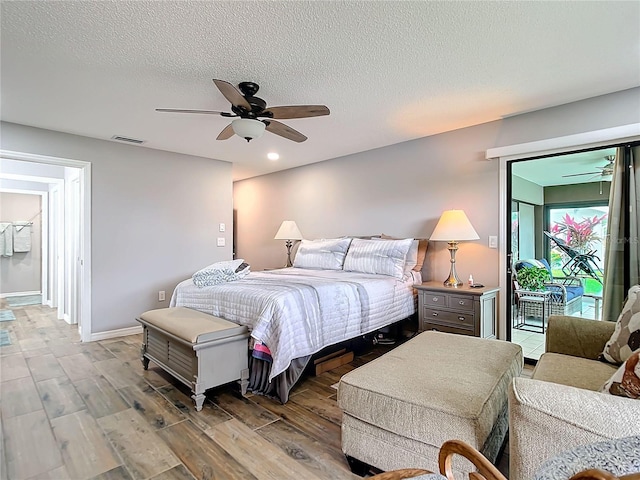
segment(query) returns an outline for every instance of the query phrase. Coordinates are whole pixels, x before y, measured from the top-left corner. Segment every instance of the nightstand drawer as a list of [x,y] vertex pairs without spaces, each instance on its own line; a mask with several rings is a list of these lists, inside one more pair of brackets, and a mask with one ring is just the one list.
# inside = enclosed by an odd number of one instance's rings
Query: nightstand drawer
[[448,297],[446,294],[427,292],[423,292],[423,301],[425,306],[431,306],[448,307]]
[[451,326],[437,324],[433,323],[425,322],[422,325],[422,331],[428,331],[433,330],[446,333],[450,333],[466,335],[473,336],[475,332],[471,329],[462,328],[458,328]]
[[450,295],[449,298],[449,308],[459,310],[474,311],[473,297],[468,296],[464,296]]
[[460,328],[465,328],[474,329],[474,317],[473,313],[469,314],[465,313],[445,311],[425,308],[424,313],[424,321],[429,322],[454,326]]

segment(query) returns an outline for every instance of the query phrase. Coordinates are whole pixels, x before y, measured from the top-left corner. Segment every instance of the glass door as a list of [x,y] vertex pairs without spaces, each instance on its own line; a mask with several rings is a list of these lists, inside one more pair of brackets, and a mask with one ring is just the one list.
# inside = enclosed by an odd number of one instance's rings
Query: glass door
[[[546,326],[550,315],[572,315],[600,319],[604,263],[604,253],[610,183],[605,173],[610,161],[607,157],[615,154],[615,148],[602,149],[512,162],[507,163],[508,184],[507,191],[510,198],[507,218],[511,220],[511,234],[508,240],[508,264],[510,279],[509,292],[511,320],[507,339],[522,346],[525,358],[535,362],[544,352]],[[547,275],[542,286],[526,276]],[[519,273],[523,268],[529,272]]]

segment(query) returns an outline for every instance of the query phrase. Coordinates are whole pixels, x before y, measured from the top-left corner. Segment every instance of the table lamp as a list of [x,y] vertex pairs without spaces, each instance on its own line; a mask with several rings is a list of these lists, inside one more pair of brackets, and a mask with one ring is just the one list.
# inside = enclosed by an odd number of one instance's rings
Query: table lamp
[[296,221],[286,220],[282,222],[282,223],[274,238],[275,239],[286,240],[285,244],[287,248],[287,260],[286,267],[292,267],[291,254],[291,249],[294,240],[301,240],[303,239],[302,235],[295,222]]
[[458,241],[465,240],[477,240],[480,238],[468,219],[463,210],[449,210],[443,212],[430,238],[433,241],[447,241],[451,257],[451,267],[449,276],[444,282],[444,286],[449,286],[456,287],[463,284],[457,275],[455,265],[455,255],[458,248]]

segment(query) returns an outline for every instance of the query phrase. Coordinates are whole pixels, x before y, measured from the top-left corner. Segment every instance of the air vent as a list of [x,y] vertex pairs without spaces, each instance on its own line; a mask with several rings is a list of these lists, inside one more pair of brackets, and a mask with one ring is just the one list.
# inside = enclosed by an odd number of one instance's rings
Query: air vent
[[145,143],[145,141],[117,135],[115,135],[110,138],[113,140],[129,143],[136,144],[141,144]]

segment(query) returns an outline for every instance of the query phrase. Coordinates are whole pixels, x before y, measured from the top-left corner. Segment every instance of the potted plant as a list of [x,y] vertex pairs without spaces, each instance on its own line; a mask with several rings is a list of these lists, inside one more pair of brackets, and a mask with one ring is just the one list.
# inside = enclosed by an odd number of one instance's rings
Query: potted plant
[[547,282],[551,279],[549,273],[545,268],[534,267],[524,267],[517,271],[517,280],[522,289],[530,291],[544,291],[545,282]]

